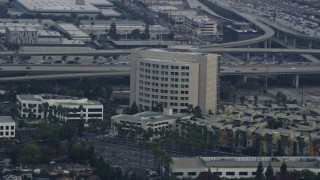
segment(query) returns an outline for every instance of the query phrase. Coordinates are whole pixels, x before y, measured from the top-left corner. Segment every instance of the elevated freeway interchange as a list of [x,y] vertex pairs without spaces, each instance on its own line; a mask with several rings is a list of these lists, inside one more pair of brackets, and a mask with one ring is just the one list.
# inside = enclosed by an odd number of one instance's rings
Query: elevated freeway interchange
[[[267,48],[270,43],[271,39],[274,35],[278,35],[280,31],[286,32],[286,30],[275,26],[259,18],[231,7],[230,4],[219,1],[217,5],[231,10],[240,16],[254,24],[258,28],[264,32],[264,34],[258,37],[251,39],[233,42],[218,44],[205,45],[198,47],[189,47],[187,48],[180,46],[169,47],[172,49],[170,50],[205,53],[253,53],[269,53],[274,54],[278,53],[301,54],[320,54],[320,49],[303,49]],[[128,76],[130,73],[130,67],[117,67],[116,69],[109,66],[67,65],[69,66],[42,65],[2,65],[0,68],[0,73],[25,73],[26,76],[0,77],[0,82],[34,79],[46,79],[69,78],[87,77],[108,76]],[[221,71],[221,75],[241,75],[245,78],[247,74],[261,74],[265,73],[274,74],[287,74],[294,75],[294,84],[298,87],[299,77],[300,74],[318,74],[320,71],[320,67],[313,65],[300,65],[296,67],[288,66],[274,66],[270,65],[254,66],[250,66],[242,66],[222,68]],[[132,50],[95,50],[93,51],[81,51],[59,52],[36,52],[14,51],[6,51],[0,52],[0,56],[50,56],[69,56],[73,55],[78,56],[97,56],[120,55],[126,55],[130,54]],[[214,16],[217,15],[196,0],[188,0],[190,1],[194,1],[210,14]],[[301,34],[295,34],[291,32],[287,33],[291,35],[296,35],[300,38],[305,38],[308,40],[317,40]],[[250,48],[251,44],[259,43],[264,42],[264,48]],[[287,43],[286,36],[285,37],[285,44]],[[236,47],[243,47],[241,48],[234,48]]]

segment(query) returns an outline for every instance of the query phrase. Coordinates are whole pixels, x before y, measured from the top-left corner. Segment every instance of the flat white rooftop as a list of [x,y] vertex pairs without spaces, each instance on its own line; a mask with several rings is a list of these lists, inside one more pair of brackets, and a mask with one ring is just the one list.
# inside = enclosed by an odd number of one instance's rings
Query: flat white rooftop
[[84,32],[74,25],[70,23],[71,24],[65,23],[61,23],[57,24],[61,29],[70,35],[74,38],[89,38],[90,36]]
[[59,32],[55,31],[41,30],[40,29],[37,33],[39,38],[40,36],[40,38],[43,37],[52,37],[61,38],[62,36]]
[[10,116],[0,116],[0,123],[10,123],[15,122]]
[[105,0],[85,0],[85,3],[82,5],[78,5],[75,0],[17,0],[16,3],[23,7],[26,10],[30,12],[52,13],[100,13],[100,10],[94,5],[99,6],[110,6],[111,3]]
[[6,27],[11,31],[15,31],[19,32],[24,31],[38,31],[34,28],[28,27]]

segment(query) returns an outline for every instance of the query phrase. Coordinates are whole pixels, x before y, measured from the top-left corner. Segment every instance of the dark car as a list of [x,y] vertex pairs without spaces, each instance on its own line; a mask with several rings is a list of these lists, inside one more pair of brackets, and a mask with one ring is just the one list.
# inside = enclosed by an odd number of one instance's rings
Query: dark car
[[29,67],[24,68],[27,69],[32,69],[32,68],[28,66]]

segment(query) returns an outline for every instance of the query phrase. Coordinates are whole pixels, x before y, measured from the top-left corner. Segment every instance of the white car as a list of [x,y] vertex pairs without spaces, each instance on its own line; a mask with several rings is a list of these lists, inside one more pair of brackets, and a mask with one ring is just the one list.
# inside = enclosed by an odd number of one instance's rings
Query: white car
[[50,161],[49,164],[55,164],[55,161]]

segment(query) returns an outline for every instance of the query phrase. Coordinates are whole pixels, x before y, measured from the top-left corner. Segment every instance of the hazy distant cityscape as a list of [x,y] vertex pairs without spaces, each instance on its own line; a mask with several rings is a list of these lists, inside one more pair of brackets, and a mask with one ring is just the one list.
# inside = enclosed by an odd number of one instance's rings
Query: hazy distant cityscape
[[246,180],[320,180],[320,83],[320,0],[144,0],[0,0],[0,179],[7,180],[142,180],[146,179],[155,180],[195,179],[200,180],[237,179]]

